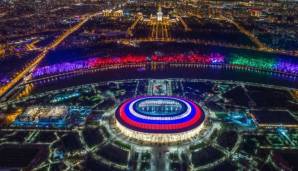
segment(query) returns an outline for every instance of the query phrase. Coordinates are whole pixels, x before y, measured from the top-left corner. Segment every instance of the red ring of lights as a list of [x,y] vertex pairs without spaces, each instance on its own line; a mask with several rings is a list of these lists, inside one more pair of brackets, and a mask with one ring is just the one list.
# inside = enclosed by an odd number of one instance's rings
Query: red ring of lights
[[[193,102],[182,98],[163,96],[150,96],[146,97],[141,97],[130,99],[121,104],[118,108],[116,112],[116,118],[119,123],[125,127],[132,130],[140,132],[149,133],[176,133],[185,132],[195,128],[202,124],[204,120],[205,116],[203,110]],[[141,100],[150,100],[150,98],[154,98],[164,100],[176,100],[187,105],[188,105],[188,110],[190,110],[190,114],[184,117],[178,119],[170,116],[168,120],[164,121],[165,120],[150,120],[150,118],[154,118],[156,116],[151,116],[147,119],[139,118],[133,114],[134,111],[129,110],[129,105],[136,101]],[[145,115],[142,113],[136,113],[139,115]],[[163,123],[165,122],[172,122],[170,123]],[[157,115],[156,117],[161,117]]]

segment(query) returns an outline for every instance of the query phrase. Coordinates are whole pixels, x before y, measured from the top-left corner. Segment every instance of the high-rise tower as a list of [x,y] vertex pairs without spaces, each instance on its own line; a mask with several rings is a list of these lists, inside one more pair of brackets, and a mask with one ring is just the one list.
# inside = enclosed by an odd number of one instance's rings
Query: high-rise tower
[[161,5],[159,4],[158,8],[157,17],[157,21],[162,21],[163,15],[162,8],[161,10]]

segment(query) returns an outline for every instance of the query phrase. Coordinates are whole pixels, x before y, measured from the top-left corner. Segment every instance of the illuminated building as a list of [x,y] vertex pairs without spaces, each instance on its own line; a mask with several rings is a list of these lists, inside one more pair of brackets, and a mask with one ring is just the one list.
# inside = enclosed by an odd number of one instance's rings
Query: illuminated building
[[103,10],[102,12],[104,17],[105,15],[106,17],[111,15],[112,11],[113,10]]
[[161,6],[159,6],[157,14],[157,21],[162,21],[163,16],[163,12],[162,11]]
[[115,11],[113,15],[116,17],[122,17],[123,15],[123,10],[118,10],[116,11]]
[[203,110],[197,105],[193,102],[182,98],[165,96],[150,96],[146,97],[133,98],[126,101],[119,106],[116,112],[116,125],[123,134],[131,138],[147,142],[154,143],[165,143],[178,142],[186,140],[191,138],[199,134],[203,126],[203,123],[205,119],[205,114]]

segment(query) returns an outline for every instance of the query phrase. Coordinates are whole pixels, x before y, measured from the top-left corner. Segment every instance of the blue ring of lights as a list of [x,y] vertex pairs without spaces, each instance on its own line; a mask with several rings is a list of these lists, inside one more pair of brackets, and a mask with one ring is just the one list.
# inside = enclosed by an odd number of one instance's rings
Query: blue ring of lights
[[[136,102],[133,106],[134,110],[139,113],[143,115],[150,116],[155,117],[153,116],[160,117],[177,116],[182,114],[183,113],[187,110],[187,106],[185,104],[178,100],[173,98],[173,99],[170,100],[173,101],[179,104],[180,106],[181,104],[181,108],[180,111],[173,113],[169,114],[157,115],[148,113],[150,112],[143,111],[140,109],[139,108],[140,103],[141,103],[148,100],[148,99],[141,99]],[[160,98],[156,98],[154,97],[149,99],[152,100],[150,101],[155,100],[160,100]]]
[[[139,97],[130,99],[121,104],[116,111],[116,115],[115,116],[117,120],[122,125],[128,128],[139,132],[154,133],[178,133],[188,131],[197,127],[202,124],[205,118],[205,115],[202,109],[194,103],[188,100],[181,98],[176,97],[160,96],[150,96],[146,97]],[[166,117],[162,114],[160,115],[156,114],[152,115],[145,114],[141,111],[135,110],[135,104],[140,101],[143,102],[147,100],[153,100],[151,99],[166,100],[172,100],[176,102],[179,101],[180,105],[184,103],[186,104],[185,107],[182,107],[181,111],[174,113],[173,115],[167,114]],[[133,114],[131,110],[132,110],[138,114]],[[129,107],[132,106],[132,108]],[[142,116],[142,118],[139,117]]]

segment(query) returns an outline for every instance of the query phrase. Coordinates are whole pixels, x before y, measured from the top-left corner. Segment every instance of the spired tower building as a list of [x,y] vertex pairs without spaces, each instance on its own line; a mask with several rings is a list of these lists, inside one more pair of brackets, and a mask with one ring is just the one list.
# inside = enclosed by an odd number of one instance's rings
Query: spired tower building
[[158,8],[157,17],[157,21],[162,21],[163,15],[162,8],[161,10],[161,5],[159,5]]

